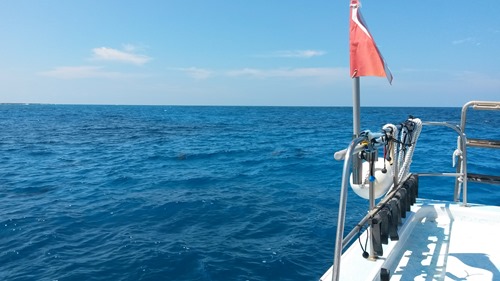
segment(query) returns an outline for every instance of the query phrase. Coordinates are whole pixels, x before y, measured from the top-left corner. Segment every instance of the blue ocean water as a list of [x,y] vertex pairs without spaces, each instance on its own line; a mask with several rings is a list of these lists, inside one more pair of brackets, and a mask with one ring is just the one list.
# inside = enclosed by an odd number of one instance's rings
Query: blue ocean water
[[[166,106],[16,105],[0,105],[0,280],[317,280],[332,262],[342,163],[333,160],[333,153],[346,147],[351,139],[352,121],[350,108],[334,107],[202,107]],[[454,172],[451,162],[457,139],[453,132],[440,128],[424,127],[412,167],[416,171]],[[400,123],[411,114],[425,121],[446,121],[459,123],[460,108],[362,108],[362,128],[377,130],[386,123]],[[471,171],[500,175],[500,151],[470,149]],[[469,131],[479,137],[500,139],[498,128],[500,117],[484,110],[470,117],[476,128]],[[420,196],[451,200],[453,187],[451,179],[421,179]],[[500,189],[494,186],[470,184],[469,201],[497,205],[500,200]],[[353,226],[365,212],[368,203],[350,194],[348,225]]]

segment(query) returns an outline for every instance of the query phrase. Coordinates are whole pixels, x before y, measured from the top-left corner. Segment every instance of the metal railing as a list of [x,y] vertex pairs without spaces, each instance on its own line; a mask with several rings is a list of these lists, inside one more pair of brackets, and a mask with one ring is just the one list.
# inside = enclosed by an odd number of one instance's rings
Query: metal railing
[[[352,230],[344,237],[346,208],[349,180],[353,159],[353,155],[357,155],[361,150],[359,145],[367,140],[365,135],[352,140],[347,149],[336,153],[335,158],[338,160],[344,159],[342,178],[336,236],[334,257],[334,261],[332,269],[332,281],[338,280],[340,273],[341,256],[344,249],[367,223],[388,201],[392,199],[398,190],[404,183],[409,176],[403,179],[375,206],[372,204],[373,194],[370,195],[370,210]],[[450,128],[458,134],[459,138],[458,146],[459,154],[458,163],[456,173],[418,173],[418,176],[440,176],[455,177],[454,201],[458,202],[460,199],[461,188],[463,192],[462,198],[463,206],[467,206],[467,183],[468,179],[467,162],[467,146],[493,148],[500,148],[500,141],[490,140],[467,139],[465,131],[467,111],[469,107],[482,110],[500,110],[500,102],[471,101],[464,105],[462,109],[460,126],[451,124],[444,122],[422,122],[423,125],[432,126],[440,126]],[[373,187],[373,183],[370,181],[370,194]],[[398,174],[397,166],[394,174]],[[496,177],[494,176],[484,175],[490,177]]]
[[[463,206],[467,206],[468,201],[468,180],[474,180],[477,182],[492,183],[500,184],[500,176],[495,175],[469,174],[467,170],[467,147],[494,148],[500,148],[500,140],[471,139],[467,138],[465,130],[467,122],[467,113],[470,108],[477,110],[500,110],[500,102],[486,101],[471,101],[462,106],[460,125],[452,125],[445,122],[423,122],[423,125],[438,126],[444,126],[453,129],[459,136],[458,148],[459,153],[458,164],[456,169],[456,173],[418,173],[419,176],[443,176],[456,177],[455,182],[454,201],[459,202],[461,190],[463,188],[462,202]],[[476,179],[483,179],[481,180],[475,180]]]
[[[347,197],[349,186],[349,178],[353,161],[352,160],[353,156],[358,154],[362,149],[360,144],[367,141],[367,136],[361,136],[351,141],[351,142],[347,149],[336,153],[335,158],[338,160],[344,159],[342,178],[342,184],[340,194],[339,211],[338,216],[336,238],[335,244],[334,261],[332,271],[332,281],[339,280],[341,258],[342,252],[344,249],[375,214],[377,214],[386,203],[391,200],[410,175],[408,175],[394,188],[374,207],[373,182],[369,182],[370,196],[370,210],[352,230],[348,233],[346,237],[343,236],[344,231],[346,210]],[[370,256],[374,257],[372,245],[370,247]],[[395,176],[399,172],[396,164],[394,172]]]
[[454,177],[456,178],[455,182],[454,199],[455,202],[459,202],[461,190],[460,186],[462,185],[463,189],[463,195],[462,197],[464,206],[468,205],[467,204],[467,153],[466,149],[467,137],[458,125],[452,125],[448,123],[444,122],[422,122],[423,125],[432,126],[443,126],[454,130],[458,134],[459,138],[459,148],[460,152],[456,173],[418,173],[419,176],[441,176]]
[[[467,103],[462,107],[460,128],[465,135],[467,120],[467,113],[469,108],[476,110],[493,110],[500,111],[500,102],[486,101],[472,101]],[[500,149],[500,140],[482,139],[476,139],[468,138],[465,145],[466,147],[489,148],[493,148]],[[470,174],[467,175],[467,180],[483,183],[500,184],[500,175]]]

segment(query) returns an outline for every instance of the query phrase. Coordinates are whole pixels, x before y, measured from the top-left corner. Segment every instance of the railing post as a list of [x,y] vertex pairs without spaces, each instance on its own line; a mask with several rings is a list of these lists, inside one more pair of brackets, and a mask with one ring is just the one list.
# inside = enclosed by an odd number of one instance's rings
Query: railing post
[[[370,148],[373,150],[368,153],[367,154],[367,159],[366,159],[370,164],[370,177],[375,175],[371,173],[373,172],[374,174],[374,167],[375,163],[378,159],[377,150],[373,148]],[[370,178],[369,181],[369,211],[372,211],[375,207],[375,202],[374,179]],[[374,246],[372,237],[369,234],[370,245],[370,249],[369,258],[374,261],[377,257],[374,250]],[[371,233],[371,224],[369,227],[370,231],[369,233]]]
[[463,205],[467,207],[467,198],[468,186],[467,157],[467,147],[466,149],[467,143],[467,138],[464,132],[462,131],[461,130],[461,135],[460,137],[461,141],[460,145],[463,147],[462,152],[462,164],[461,162],[462,167],[463,181],[462,185],[463,189]]
[[346,208],[348,188],[349,182],[350,170],[353,151],[356,145],[360,143],[365,137],[358,137],[351,142],[347,150],[346,155],[344,159],[344,163],[342,177],[342,184],[340,193],[340,197],[338,217],[337,226],[334,257],[332,272],[332,281],[338,281],[339,279],[340,268],[341,258],[343,246],[343,236],[345,221]]

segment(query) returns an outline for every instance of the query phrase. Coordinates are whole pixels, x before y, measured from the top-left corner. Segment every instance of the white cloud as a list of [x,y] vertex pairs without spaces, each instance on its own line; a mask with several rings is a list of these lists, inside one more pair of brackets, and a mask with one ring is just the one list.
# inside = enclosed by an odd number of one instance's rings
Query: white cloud
[[240,77],[244,78],[259,79],[286,78],[309,78],[320,79],[324,81],[335,81],[347,79],[349,78],[349,72],[347,68],[309,67],[311,68],[284,68],[268,69],[246,68],[224,71],[216,71],[194,67],[190,67],[186,68],[171,68],[174,70],[180,71],[195,79],[200,80],[208,79],[214,76],[224,76],[236,78]]
[[129,53],[133,52],[137,50],[137,47],[135,45],[131,44],[124,44],[123,47],[124,51]]
[[313,57],[325,55],[326,53],[325,51],[315,50],[285,50],[281,51],[277,51],[270,54],[264,55],[259,55],[256,57],[269,57],[288,58],[311,58]]
[[277,56],[281,57],[300,58],[309,58],[317,56],[321,56],[325,54],[325,52],[324,51],[312,50],[294,50],[292,51],[281,51],[276,53]]
[[466,38],[460,39],[452,41],[452,44],[455,45],[466,44],[470,44],[474,45],[479,46],[481,43],[477,41],[477,39],[473,37],[468,37]]
[[71,79],[94,78],[121,78],[128,75],[117,72],[112,72],[104,71],[103,67],[95,66],[65,66],[61,67],[57,67],[52,70],[38,73],[41,75],[55,78],[64,79]]
[[262,69],[246,68],[238,70],[233,70],[226,73],[228,76],[239,77],[268,78],[299,78],[304,77],[321,78],[325,78],[337,80],[348,76],[348,69],[344,68],[328,68],[292,68],[270,69]]
[[461,84],[468,85],[472,85],[473,89],[477,89],[477,91],[484,90],[488,89],[498,91],[500,88],[500,73],[482,73],[471,71],[459,71],[459,72],[452,73],[458,82],[459,80]]
[[191,67],[187,68],[175,68],[185,73],[191,77],[195,79],[200,80],[207,79],[213,75],[213,72],[209,70],[195,67]]
[[104,47],[96,48],[92,49],[93,55],[92,59],[96,60],[113,61],[128,63],[139,65],[143,65],[152,59],[149,56],[132,53],[137,48],[134,46],[129,44],[124,46],[125,51],[121,51],[116,49]]
[[148,49],[149,48],[147,45],[141,44],[135,44],[125,43],[127,44],[122,44],[122,49],[126,52],[131,53],[138,52],[142,52]]

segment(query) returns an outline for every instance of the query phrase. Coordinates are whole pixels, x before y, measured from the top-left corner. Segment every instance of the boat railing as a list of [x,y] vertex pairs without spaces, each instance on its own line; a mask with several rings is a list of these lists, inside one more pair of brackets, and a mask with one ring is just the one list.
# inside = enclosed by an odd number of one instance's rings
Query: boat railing
[[[460,128],[465,135],[466,130],[467,120],[467,114],[469,109],[480,110],[487,110],[500,111],[500,102],[484,101],[472,101],[467,103],[462,107]],[[487,148],[500,149],[500,140],[484,139],[468,138],[465,144],[465,147]],[[467,180],[481,183],[496,184],[500,184],[500,176],[496,175],[477,174],[467,173]]]
[[467,147],[486,148],[500,148],[500,140],[468,138],[466,132],[467,118],[467,114],[470,109],[477,110],[496,110],[500,111],[500,102],[484,101],[471,101],[462,106],[460,125],[452,125],[445,122],[423,122],[422,125],[435,126],[444,126],[453,129],[459,135],[459,140],[454,154],[458,157],[458,164],[456,167],[456,173],[418,173],[419,176],[448,176],[455,177],[455,182],[454,201],[457,202],[460,200],[460,196],[461,190],[463,190],[462,199],[463,206],[467,206],[468,201],[468,181],[479,182],[477,183],[500,184],[500,176],[496,175],[469,173],[467,169]]
[[[456,132],[458,136],[457,149],[455,152],[458,157],[458,164],[455,173],[420,173],[413,175],[409,173],[401,179],[394,177],[393,186],[384,198],[376,205],[373,193],[373,181],[369,183],[370,199],[370,208],[368,212],[354,228],[344,237],[347,197],[350,181],[350,174],[352,169],[353,177],[361,172],[355,170],[359,169],[358,163],[352,163],[360,160],[358,155],[370,145],[369,152],[375,158],[378,147],[377,142],[372,140],[373,135],[365,134],[352,140],[347,149],[339,151],[334,155],[337,160],[344,160],[342,176],[342,183],[340,192],[339,209],[336,234],[334,258],[332,269],[332,281],[339,280],[340,272],[341,256],[344,249],[353,239],[374,217],[378,213],[390,202],[411,177],[426,176],[440,176],[455,177],[454,201],[458,202],[462,191],[463,206],[467,206],[467,181],[476,177],[484,180],[484,178],[500,183],[500,176],[488,175],[468,174],[467,167],[467,147],[500,148],[500,141],[494,140],[468,139],[465,133],[467,111],[471,106],[473,109],[490,110],[500,110],[500,102],[486,102],[472,101],[463,106],[460,126],[451,124],[444,122],[422,122],[422,125],[431,126],[440,126],[449,128]],[[376,260],[377,256],[373,249],[373,242],[370,238],[370,252],[369,256]],[[400,166],[395,165],[394,174],[398,175]]]
[[458,125],[454,125],[444,122],[438,122],[426,121],[421,124],[427,126],[440,126],[449,128],[453,130],[457,133],[459,138],[458,145],[459,146],[457,155],[459,159],[458,162],[457,169],[455,173],[440,172],[419,172],[417,176],[426,177],[436,176],[449,177],[455,177],[455,187],[453,199],[457,203],[460,199],[460,193],[463,188],[463,197],[462,195],[463,205],[466,206],[467,204],[467,152],[466,148],[467,138],[465,134]]
[[[348,148],[340,151],[334,155],[337,160],[344,160],[342,179],[342,184],[340,194],[339,209],[336,236],[334,258],[332,273],[332,281],[338,280],[340,272],[340,267],[342,251],[352,240],[387,203],[392,200],[408,179],[410,178],[411,174],[409,174],[399,181],[393,181],[398,183],[392,186],[391,190],[386,194],[384,198],[379,201],[377,205],[373,204],[375,200],[373,192],[373,181],[369,181],[370,187],[370,210],[352,230],[344,237],[344,232],[346,212],[347,197],[350,180],[349,180],[354,157],[367,148],[367,143],[370,143],[371,148],[367,149],[374,155],[376,155],[377,145],[372,145],[377,142],[372,141],[374,136],[369,133],[356,138],[352,140]],[[372,242],[370,238],[370,250],[369,257],[374,258],[377,256],[374,252]],[[398,167],[396,166],[393,174],[398,175]],[[352,170],[356,170],[356,167]]]

